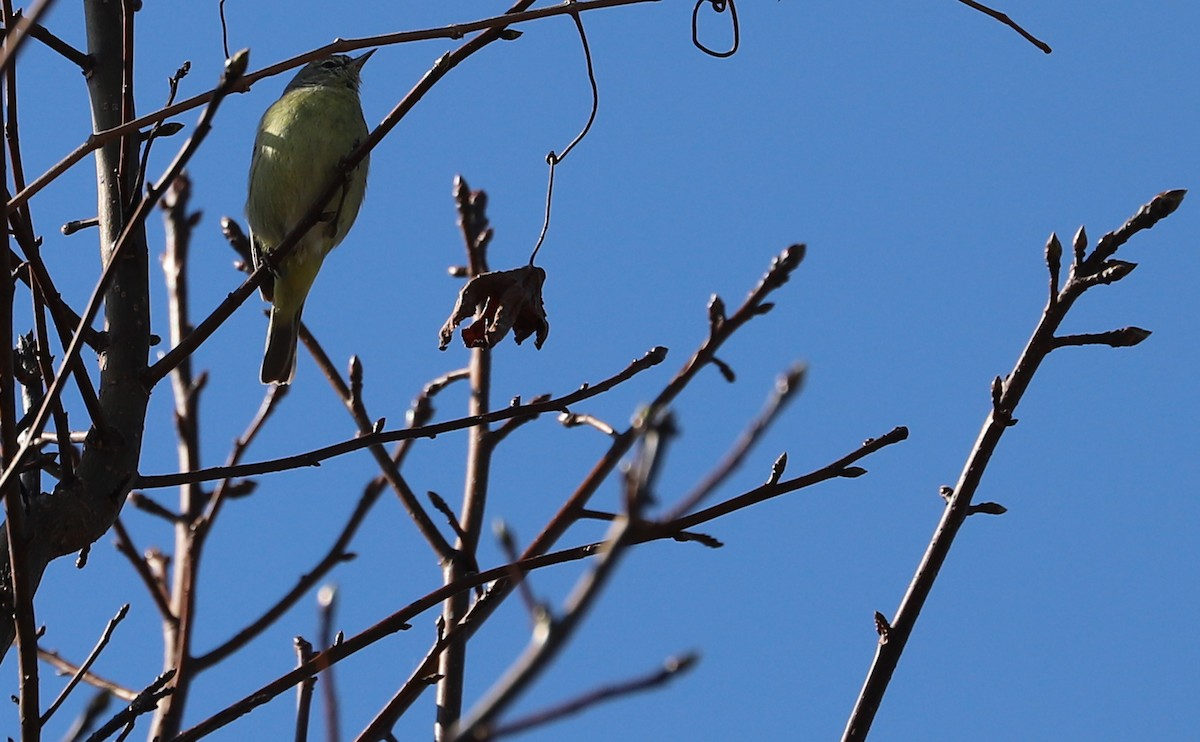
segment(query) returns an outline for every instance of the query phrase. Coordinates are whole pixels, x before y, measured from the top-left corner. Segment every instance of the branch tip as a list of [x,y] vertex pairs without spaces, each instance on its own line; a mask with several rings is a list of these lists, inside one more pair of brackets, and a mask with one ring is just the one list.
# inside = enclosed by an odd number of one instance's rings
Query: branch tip
[[874,620],[875,628],[879,637],[879,644],[883,645],[888,643],[891,627],[886,617],[880,611],[874,611]]
[[1088,239],[1085,227],[1081,225],[1076,232],[1072,240],[1072,246],[1076,263],[1082,262],[1084,258],[1088,244]]
[[716,366],[722,376],[727,382],[732,383],[736,382],[736,375],[731,366],[716,356],[712,356],[710,360],[712,364]]
[[723,325],[726,320],[726,315],[724,302],[717,294],[713,294],[708,304],[708,313],[711,333],[716,333]]
[[995,502],[984,502],[982,503],[972,504],[967,511],[968,516],[979,514],[994,515],[1001,515],[1007,512],[1007,508]]
[[767,485],[772,485],[777,484],[780,480],[787,467],[788,457],[786,452],[779,455],[772,465],[769,477],[767,481]]
[[1058,238],[1056,233],[1052,233],[1045,246],[1045,256],[1050,276],[1050,292],[1051,302],[1056,296],[1060,279],[1061,259],[1063,250],[1062,245]]

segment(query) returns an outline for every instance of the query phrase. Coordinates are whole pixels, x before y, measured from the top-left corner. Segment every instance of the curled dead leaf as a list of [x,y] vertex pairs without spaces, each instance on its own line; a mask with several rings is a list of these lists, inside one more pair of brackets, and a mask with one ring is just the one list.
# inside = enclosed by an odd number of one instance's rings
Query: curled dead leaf
[[495,347],[511,330],[518,345],[531,335],[535,335],[535,347],[540,349],[548,334],[549,327],[542,299],[542,287],[545,280],[545,271],[539,267],[528,265],[513,270],[488,272],[471,279],[459,294],[454,310],[440,331],[439,348],[443,350],[447,347],[457,326],[468,318],[475,317],[475,321],[462,329],[462,340],[467,347]]

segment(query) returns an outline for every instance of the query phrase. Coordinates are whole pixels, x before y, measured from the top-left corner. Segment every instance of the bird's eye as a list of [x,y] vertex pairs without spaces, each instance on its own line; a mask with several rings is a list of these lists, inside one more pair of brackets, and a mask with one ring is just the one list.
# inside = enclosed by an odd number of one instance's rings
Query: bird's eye
[[321,62],[320,66],[324,69],[330,70],[336,68],[338,65],[336,61],[331,59]]

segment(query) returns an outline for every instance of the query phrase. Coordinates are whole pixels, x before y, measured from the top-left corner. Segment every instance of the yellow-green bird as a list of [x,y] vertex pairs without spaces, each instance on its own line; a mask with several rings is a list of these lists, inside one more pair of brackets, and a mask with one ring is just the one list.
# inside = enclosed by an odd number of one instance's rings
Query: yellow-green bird
[[[250,169],[247,211],[255,269],[261,266],[298,221],[339,174],[339,165],[368,135],[359,97],[360,71],[374,50],[356,58],[339,54],[306,64],[286,87],[281,97],[266,110],[258,127]],[[344,239],[358,214],[366,188],[368,161],[365,157],[325,206],[319,221],[306,232],[263,287],[263,294],[272,304],[261,374],[262,383],[290,384],[294,376],[300,316],[307,296],[326,255]]]

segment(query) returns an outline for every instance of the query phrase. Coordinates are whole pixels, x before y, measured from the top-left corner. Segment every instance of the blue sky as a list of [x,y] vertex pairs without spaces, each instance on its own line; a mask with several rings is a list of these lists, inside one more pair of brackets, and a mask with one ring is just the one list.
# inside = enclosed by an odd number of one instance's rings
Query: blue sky
[[[997,6],[1055,48],[1047,57],[1008,29],[952,0],[903,4],[739,3],[742,49],[729,60],[709,59],[690,45],[690,4],[671,1],[586,14],[601,98],[594,130],[557,171],[554,217],[542,253],[551,335],[541,351],[507,342],[495,352],[497,404],[601,380],[657,344],[671,348],[664,366],[578,409],[622,426],[703,340],[710,293],[735,306],[783,246],[805,241],[809,254],[768,315],[749,325],[722,352],[738,382],[705,372],[675,406],[681,429],[659,491],[666,502],[690,489],[761,406],[776,374],[798,359],[811,365],[806,388],[719,497],[758,485],[783,450],[792,475],[819,467],[900,424],[912,437],[866,460],[867,477],[828,483],[733,515],[705,529],[727,545],[652,544],[634,551],[566,653],[518,707],[524,712],[652,669],[667,656],[695,649],[701,664],[667,689],[618,702],[525,737],[532,740],[831,738],[840,734],[874,650],[873,610],[893,613],[940,515],[939,485],[952,484],[988,410],[988,383],[1011,369],[1045,302],[1044,242],[1053,230],[1066,241],[1081,223],[1096,240],[1161,190],[1193,187],[1200,169],[1199,10],[1188,2],[1056,4],[1011,0]],[[1197,464],[1197,217],[1193,194],[1175,215],[1121,250],[1139,269],[1118,285],[1090,291],[1066,322],[1071,333],[1138,325],[1155,333],[1137,349],[1074,348],[1056,352],[1036,377],[978,495],[1008,506],[1004,517],[969,519],[927,605],[875,724],[874,739],[1178,739],[1194,728],[1186,714],[1200,685]],[[466,362],[461,344],[439,353],[436,336],[460,285],[445,269],[463,260],[450,193],[455,173],[490,193],[494,268],[521,265],[541,228],[548,150],[561,151],[586,120],[590,95],[574,26],[563,17],[526,25],[519,41],[494,45],[450,73],[373,153],[367,199],[353,232],[325,264],[304,318],[339,365],[355,353],[365,362],[368,411],[396,426],[423,383]],[[213,535],[200,586],[199,649],[209,648],[243,625],[322,555],[376,467],[364,451],[309,471],[264,478],[253,497],[230,504]],[[81,658],[124,599],[134,605],[96,671],[137,688],[159,673],[158,618],[128,566],[104,537],[81,572],[62,559],[49,569],[36,606],[50,646]],[[254,70],[330,41],[470,20],[502,11],[501,3],[451,3],[324,3],[227,3],[232,48],[249,47]],[[227,100],[210,139],[190,168],[202,220],[193,248],[192,314],[200,319],[242,281],[218,229],[220,215],[241,216],[254,125],[291,73]],[[606,447],[602,435],[545,419],[517,431],[500,448],[490,511],[528,541]],[[440,583],[432,553],[388,494],[352,545],[360,557],[332,575],[342,594],[338,626],[352,635]],[[211,372],[202,414],[204,463],[218,465],[257,408],[264,319],[255,297],[209,340],[194,361]],[[168,76],[190,59],[183,96],[211,88],[223,62],[216,3],[148,4],[139,15],[138,109],[161,106]],[[26,171],[40,173],[88,135],[85,91],[77,71],[35,45],[21,58]],[[99,267],[92,235],[59,236],[57,226],[94,210],[93,168],[84,162],[32,202],[46,257],[71,303],[81,306]],[[407,631],[338,667],[344,734],[355,735],[406,677],[434,636],[432,612]],[[192,724],[292,667],[291,636],[315,637],[315,595],[231,664],[201,677],[188,711]],[[353,423],[303,352],[294,390],[249,459],[296,453],[353,436]],[[453,42],[436,41],[382,48],[364,69],[363,104],[373,126]],[[477,698],[526,643],[528,622],[515,600],[473,644],[468,697]],[[458,500],[466,438],[450,434],[416,446],[405,471],[414,488]],[[142,473],[176,469],[168,386],[153,397]],[[289,693],[213,739],[285,738],[293,715]],[[533,590],[557,605],[583,567],[577,564],[535,574]],[[129,509],[124,518],[140,548],[172,543],[164,523]],[[396,728],[401,739],[424,738],[432,725],[432,693]],[[46,22],[66,39],[83,44],[78,8],[62,2]],[[442,419],[463,415],[466,394],[455,388],[439,399]],[[166,335],[165,293],[156,269],[154,325]],[[158,173],[178,143],[165,140],[151,166]],[[597,507],[615,507],[616,485],[598,494]],[[599,531],[580,528],[562,543],[586,542]],[[152,252],[162,253],[161,227],[151,221]],[[489,542],[480,561],[501,559]],[[14,710],[0,724],[15,734]]]

